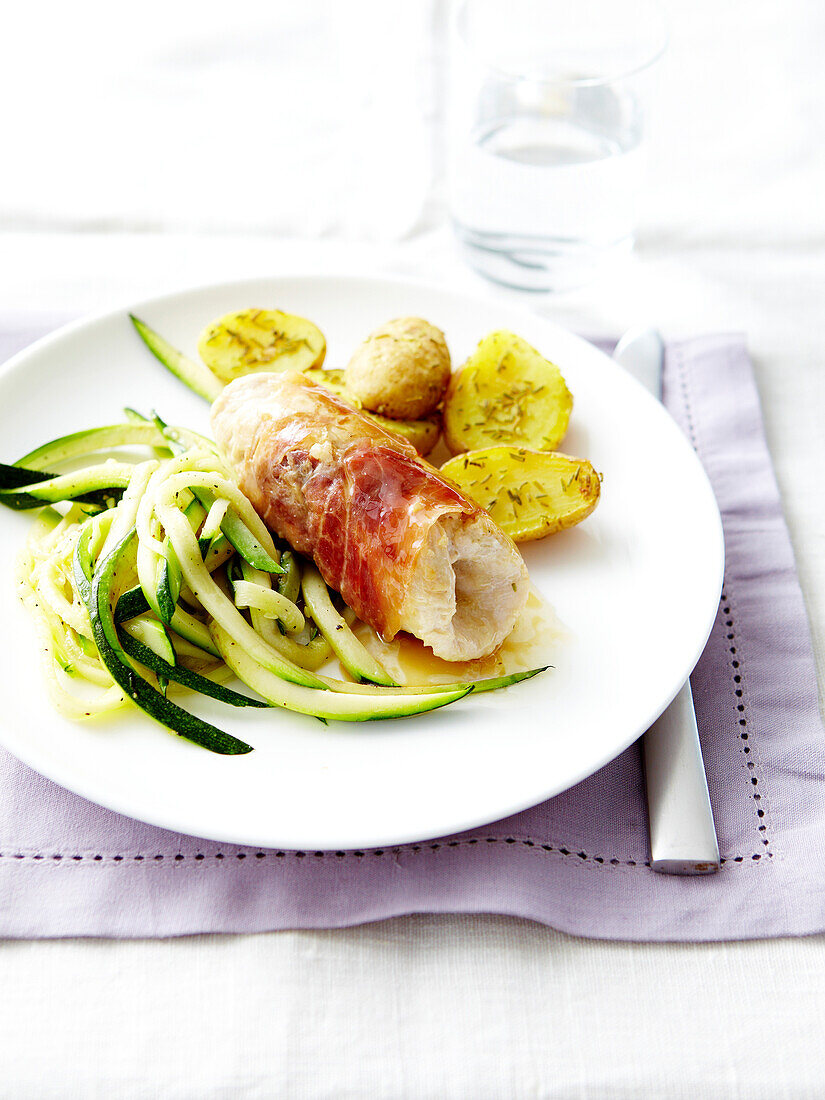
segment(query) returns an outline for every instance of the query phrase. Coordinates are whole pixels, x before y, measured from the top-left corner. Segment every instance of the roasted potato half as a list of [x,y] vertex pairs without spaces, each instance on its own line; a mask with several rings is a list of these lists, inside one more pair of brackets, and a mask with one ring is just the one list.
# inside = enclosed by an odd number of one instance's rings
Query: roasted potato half
[[362,410],[387,431],[400,436],[407,442],[413,445],[422,457],[428,455],[433,449],[441,436],[441,425],[440,418],[436,416],[414,420],[397,420],[388,418]]
[[206,327],[199,339],[198,350],[203,361],[219,379],[227,383],[238,377],[255,372],[293,369],[301,371],[322,365],[326,350],[325,337],[313,323],[303,318],[276,310],[247,309],[226,314]]
[[462,368],[452,376],[444,399],[443,424],[445,441],[452,454],[499,444],[510,444],[538,450],[555,450],[567,431],[573,400],[559,368],[544,358],[523,339],[508,331],[497,331],[484,338]]
[[335,393],[373,419],[386,430],[395,433],[414,446],[421,456],[426,456],[431,452],[440,438],[441,430],[440,417],[436,415],[429,417],[411,420],[395,420],[370,412],[362,407],[360,400],[348,391],[345,384],[345,371],[336,369],[325,370],[320,368],[313,368],[303,372],[307,378]]
[[342,397],[357,408],[361,409],[361,402],[347,390],[345,383],[345,372],[341,369],[325,369],[321,367],[312,367],[303,372],[306,378],[316,384],[323,386],[332,392]]
[[563,454],[504,446],[468,451],[451,459],[440,470],[458,485],[465,494],[482,506],[499,526],[517,542],[531,541],[576,525],[594,511],[600,496],[600,476],[588,461]]

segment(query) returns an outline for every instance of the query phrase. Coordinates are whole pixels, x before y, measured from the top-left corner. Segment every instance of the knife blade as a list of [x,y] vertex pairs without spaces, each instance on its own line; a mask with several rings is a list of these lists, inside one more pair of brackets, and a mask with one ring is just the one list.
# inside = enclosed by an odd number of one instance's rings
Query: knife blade
[[[651,867],[656,872],[681,875],[711,874],[719,869],[719,851],[689,679],[670,705],[643,736],[643,754],[648,810]],[[627,331],[616,347],[612,357],[661,401],[665,344],[656,329],[644,328]]]

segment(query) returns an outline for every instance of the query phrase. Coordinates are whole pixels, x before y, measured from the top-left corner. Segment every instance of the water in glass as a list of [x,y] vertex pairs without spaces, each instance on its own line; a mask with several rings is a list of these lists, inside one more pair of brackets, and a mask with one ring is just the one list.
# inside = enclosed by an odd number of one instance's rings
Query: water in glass
[[474,106],[474,125],[454,137],[450,160],[451,208],[456,231],[473,265],[493,280],[523,288],[560,289],[585,282],[607,253],[631,247],[641,168],[642,111],[631,88],[615,84],[552,85],[492,77],[485,82]]

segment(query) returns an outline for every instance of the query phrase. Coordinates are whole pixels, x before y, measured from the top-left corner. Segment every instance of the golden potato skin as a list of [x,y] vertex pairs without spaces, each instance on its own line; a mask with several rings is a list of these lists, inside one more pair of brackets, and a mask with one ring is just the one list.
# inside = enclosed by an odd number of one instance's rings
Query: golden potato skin
[[[438,415],[409,420],[393,420],[367,410],[361,409],[387,431],[392,431],[413,445],[421,456],[425,458],[433,449],[441,436],[441,421]],[[361,402],[348,391],[345,384],[344,371],[339,369],[310,368],[302,373],[311,381],[332,391],[357,408],[362,408]]]
[[504,446],[469,451],[456,456],[442,465],[441,471],[458,485],[464,493],[483,507],[497,524],[517,543],[535,540],[576,525],[592,513],[600,498],[601,478],[589,461],[559,453]]
[[521,338],[503,329],[484,338],[462,368],[451,377],[444,403],[443,424],[445,442],[452,454],[501,444],[511,444],[539,450],[555,450],[563,438],[568,426],[573,400],[559,369]]
[[345,371],[346,388],[360,401],[363,408],[392,419],[415,420],[431,414],[441,402],[451,374],[451,361],[444,334],[425,320],[415,317],[402,317],[389,322],[372,332],[354,353]]

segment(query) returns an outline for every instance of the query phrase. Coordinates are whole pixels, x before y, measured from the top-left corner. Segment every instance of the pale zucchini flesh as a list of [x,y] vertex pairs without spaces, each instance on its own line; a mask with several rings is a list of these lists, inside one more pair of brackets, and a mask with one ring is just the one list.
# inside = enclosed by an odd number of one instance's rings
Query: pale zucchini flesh
[[163,365],[193,391],[210,402],[214,401],[223,388],[223,383],[203,364],[188,358],[140,319],[130,314],[130,318],[138,334],[148,348]]
[[332,604],[328,589],[319,572],[314,566],[306,565],[303,570],[302,590],[306,606],[314,621],[342,664],[356,681],[369,681],[375,684],[391,687],[397,686],[380,664],[367,650]]
[[[332,655],[332,649],[321,633],[303,644],[283,634],[275,621],[265,618],[260,611],[251,607],[250,612],[254,629],[274,648],[283,656],[297,664],[312,671],[318,671]],[[289,550],[282,554],[282,562],[288,569],[287,573],[276,577],[278,593],[295,604],[300,592],[300,574],[294,554]],[[271,585],[272,579],[269,574],[256,570],[241,559],[241,574],[245,580],[252,581],[261,586]],[[290,582],[294,577],[294,588]],[[333,686],[333,682],[329,680],[329,686]]]
[[75,556],[75,567],[78,590],[87,606],[95,641],[102,659],[114,680],[135,704],[166,728],[211,751],[226,755],[245,754],[253,750],[251,746],[200,719],[177,706],[156,690],[133,669],[121,644],[113,616],[111,603],[113,582],[118,561],[134,536],[134,530],[128,533],[103,561],[94,565],[90,549],[91,528],[87,528],[78,540]]
[[[178,510],[166,504],[159,504],[158,514],[176,551],[185,580],[207,613],[215,620],[231,624],[231,635],[237,643],[240,639],[257,661],[276,674],[296,683],[326,690],[326,686],[315,674],[286,659],[258,635],[218,585],[204,566],[197,540],[188,523]],[[176,630],[173,619],[172,626]]]
[[210,628],[223,658],[239,679],[274,706],[323,719],[355,722],[404,717],[431,711],[461,699],[473,690],[469,684],[458,689],[434,694],[404,694],[401,688],[397,694],[347,694],[328,691],[322,692],[284,681],[260,665],[214,621]]
[[402,690],[405,694],[433,694],[456,691],[462,688],[471,687],[474,695],[501,689],[529,679],[547,670],[548,665],[533,669],[503,674],[499,676],[473,681],[456,681],[449,683],[427,684],[411,684],[405,683],[399,687],[390,688],[371,684],[351,684],[329,678],[324,678],[331,690],[357,694],[392,694]]
[[144,616],[132,619],[122,627],[130,635],[171,665],[176,665],[175,651],[168,633],[162,623],[155,619]]
[[84,501],[105,507],[119,499],[124,489],[128,486],[134,466],[110,460],[100,464],[17,488],[0,490],[0,503],[16,509],[28,509],[46,504],[70,500]]
[[80,431],[58,438],[40,446],[17,460],[15,465],[37,470],[46,470],[65,461],[81,456],[122,446],[137,445],[146,445],[154,447],[166,447],[166,440],[154,423],[143,420],[136,422],[104,426]]

